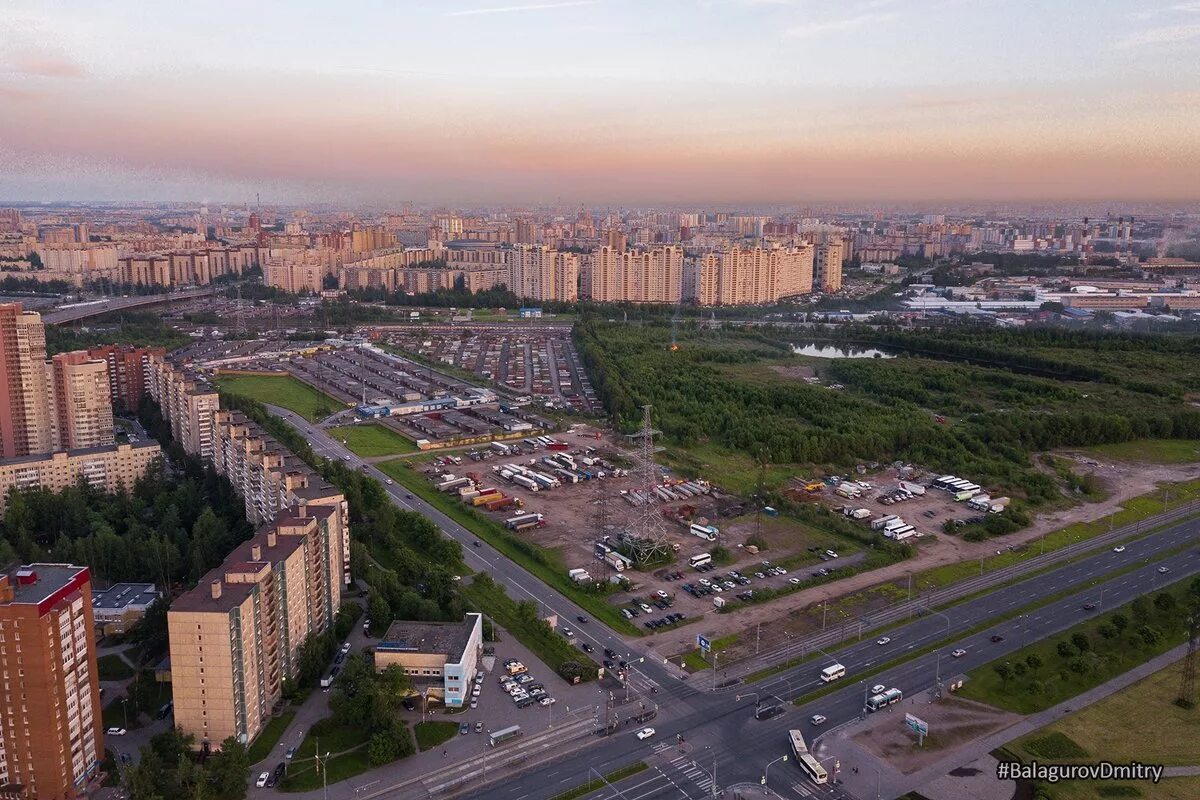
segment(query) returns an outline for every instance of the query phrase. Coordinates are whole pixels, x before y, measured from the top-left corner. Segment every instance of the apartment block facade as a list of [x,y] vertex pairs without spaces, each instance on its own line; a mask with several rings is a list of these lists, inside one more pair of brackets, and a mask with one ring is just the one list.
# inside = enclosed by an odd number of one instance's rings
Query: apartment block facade
[[159,443],[147,441],[130,444],[117,444],[74,450],[62,450],[0,461],[0,512],[4,509],[9,488],[26,489],[40,487],[56,492],[75,485],[82,480],[100,491],[113,492],[130,489],[156,459],[162,456]]
[[47,380],[45,335],[42,320],[38,313],[24,310],[19,303],[0,305],[0,458],[11,458],[52,451],[54,444],[54,424],[51,410],[52,392]]
[[54,398],[54,450],[72,450],[99,447],[114,444],[114,422],[108,362],[104,360],[91,357],[85,350],[54,355],[49,364],[50,380]]
[[578,299],[580,256],[576,253],[562,252],[545,245],[519,245],[511,251],[508,274],[507,287],[519,297],[531,300],[573,302]]
[[166,351],[161,347],[140,347],[124,345],[107,345],[87,349],[88,357],[104,360],[107,365],[111,400],[115,408],[132,411],[136,411],[143,397],[148,393],[151,373],[151,363],[154,358],[164,358]]
[[825,242],[816,246],[815,271],[814,282],[819,289],[826,292],[835,292],[841,290],[842,280],[843,262],[845,257],[845,249],[842,240],[834,240]]
[[339,512],[336,508],[303,504],[285,510],[230,554],[222,565],[208,573],[196,588],[175,600],[168,615],[175,725],[194,736],[200,749],[218,749],[228,736],[251,742],[261,731],[281,699],[283,682],[297,675],[299,648],[307,638],[330,629],[341,598],[340,562],[330,560],[330,554],[340,552]]
[[171,427],[173,437],[188,453],[208,460],[212,458],[214,441],[214,414],[219,408],[219,395],[216,389],[186,370],[178,368],[164,357],[155,355],[149,362],[147,389]]
[[605,245],[585,257],[586,287],[589,297],[597,302],[676,303],[682,298],[684,259],[683,247],[666,246],[632,250],[619,249]]
[[30,564],[0,578],[0,796],[46,800],[71,800],[81,795],[89,779],[96,775],[103,755],[102,723],[89,571],[87,567],[58,564]]
[[812,247],[784,248],[739,248],[735,247],[702,255],[694,270],[696,285],[693,294],[698,304],[708,306],[768,304],[776,302],[783,297],[812,292],[814,255]]

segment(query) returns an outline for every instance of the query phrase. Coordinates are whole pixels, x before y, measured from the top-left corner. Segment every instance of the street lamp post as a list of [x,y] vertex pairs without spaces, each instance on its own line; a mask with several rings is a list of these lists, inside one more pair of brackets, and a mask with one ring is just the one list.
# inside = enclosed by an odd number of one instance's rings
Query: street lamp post
[[764,772],[760,782],[761,785],[766,786],[767,785],[769,769],[772,764],[780,762],[786,762],[788,759],[788,755],[786,754],[781,757],[767,763],[764,768]]

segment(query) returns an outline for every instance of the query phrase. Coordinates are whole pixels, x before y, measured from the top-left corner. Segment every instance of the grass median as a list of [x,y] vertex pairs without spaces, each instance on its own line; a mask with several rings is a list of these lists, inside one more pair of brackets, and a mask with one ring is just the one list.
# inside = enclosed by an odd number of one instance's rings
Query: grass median
[[640,635],[640,631],[620,614],[619,610],[607,602],[604,596],[585,591],[567,577],[567,569],[556,552],[539,546],[504,528],[502,524],[464,505],[452,496],[437,491],[423,475],[413,470],[401,459],[379,463],[377,467],[407,489],[486,542],[507,558],[523,567],[544,583],[562,594],[616,631],[629,635]]
[[600,778],[589,777],[586,783],[572,788],[553,796],[549,800],[574,800],[612,784],[648,769],[646,762],[639,761],[613,771]]

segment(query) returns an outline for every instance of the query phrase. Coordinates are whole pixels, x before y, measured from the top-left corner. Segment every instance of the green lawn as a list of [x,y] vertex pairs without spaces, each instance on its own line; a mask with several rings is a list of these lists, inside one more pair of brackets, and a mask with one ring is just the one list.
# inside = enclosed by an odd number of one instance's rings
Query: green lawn
[[330,435],[343,441],[352,452],[363,457],[374,457],[418,452],[414,442],[379,424],[362,424],[337,427],[329,430]]
[[1120,443],[1103,445],[1088,448],[1088,452],[1117,460],[1128,461],[1170,464],[1187,463],[1200,461],[1200,442],[1189,440],[1136,440]]
[[283,407],[293,411],[311,421],[315,421],[345,408],[345,404],[289,375],[270,376],[220,374],[213,379],[221,391],[246,397],[259,402]]
[[97,662],[99,679],[103,681],[113,681],[130,679],[134,674],[134,669],[119,654],[111,653],[98,657]]
[[[138,681],[128,686],[128,694],[114,697],[102,710],[102,717],[105,727],[123,727],[131,730],[142,726],[138,714],[144,714],[152,719],[162,705],[171,700],[171,684],[154,681],[153,672],[144,671]],[[121,702],[123,698],[128,698],[126,705]]]
[[251,745],[248,751],[249,763],[256,764],[269,756],[281,737],[296,715],[296,711],[288,711],[281,715],[272,718],[263,729]]
[[[696,672],[712,668],[712,657],[705,658],[701,651],[697,648],[686,653],[683,657],[684,663],[690,672]],[[711,640],[712,650],[719,652],[735,644],[740,638],[738,633]],[[673,657],[671,661],[677,661],[679,657]]]
[[582,591],[567,575],[567,570],[558,553],[535,545],[505,529],[501,524],[445,494],[437,491],[424,476],[410,468],[404,458],[376,464],[380,470],[487,542],[508,558],[524,567],[545,583],[564,594],[611,628],[621,633],[638,635],[642,632],[622,616],[617,608],[607,602],[603,596]]
[[[1182,609],[1171,613],[1163,612],[1151,605],[1145,618],[1137,618],[1130,603],[1098,618],[1081,623],[1065,631],[1034,643],[971,671],[968,680],[959,692],[963,696],[1018,713],[1027,714],[1043,710],[1075,696],[1133,668],[1185,641],[1186,633]],[[1088,653],[1064,657],[1057,651],[1060,643],[1071,642],[1077,633],[1088,637]],[[1036,656],[1042,663],[1036,668],[1025,667],[1025,675],[1012,675],[1006,681],[995,668],[1003,665],[1027,664],[1029,656]],[[1127,630],[1113,638],[1105,638],[1101,633],[1101,625],[1109,625],[1117,614],[1129,620]],[[1189,590],[1189,580],[1166,586],[1162,593],[1173,596],[1181,609]],[[1136,633],[1145,625],[1159,632],[1158,641],[1148,645]]]
[[333,754],[326,763],[327,771],[327,783],[331,785],[360,774],[372,768],[368,756],[367,745],[370,733],[364,729],[345,727],[332,727],[323,721],[316,724],[325,730],[320,736],[314,736],[310,730],[301,744],[288,768],[288,774],[279,784],[280,790],[286,792],[308,791],[321,788],[322,780],[314,760],[319,740],[320,752]]
[[422,752],[436,747],[453,738],[457,733],[459,727],[458,723],[446,721],[433,720],[416,724],[414,728],[418,748]]

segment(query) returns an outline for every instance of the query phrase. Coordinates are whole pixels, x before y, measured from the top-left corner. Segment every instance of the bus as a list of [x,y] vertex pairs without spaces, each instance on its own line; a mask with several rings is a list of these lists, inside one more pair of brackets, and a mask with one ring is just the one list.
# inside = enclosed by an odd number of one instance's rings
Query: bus
[[791,748],[797,764],[810,780],[817,784],[826,784],[828,780],[828,774],[817,759],[810,753],[799,730],[789,730]]
[[840,678],[846,674],[846,668],[838,662],[822,670],[820,677],[823,682],[831,682]]
[[900,689],[891,688],[884,692],[870,697],[866,702],[867,711],[874,712],[884,707],[898,703],[903,699],[903,695]]
[[489,733],[489,746],[495,747],[502,743],[521,736],[523,732],[518,724],[498,731]]
[[712,526],[702,525],[693,523],[688,527],[691,534],[703,539],[710,541],[716,540],[720,530]]
[[695,568],[711,564],[712,560],[711,554],[703,553],[704,554],[694,555],[688,560],[691,567]]

